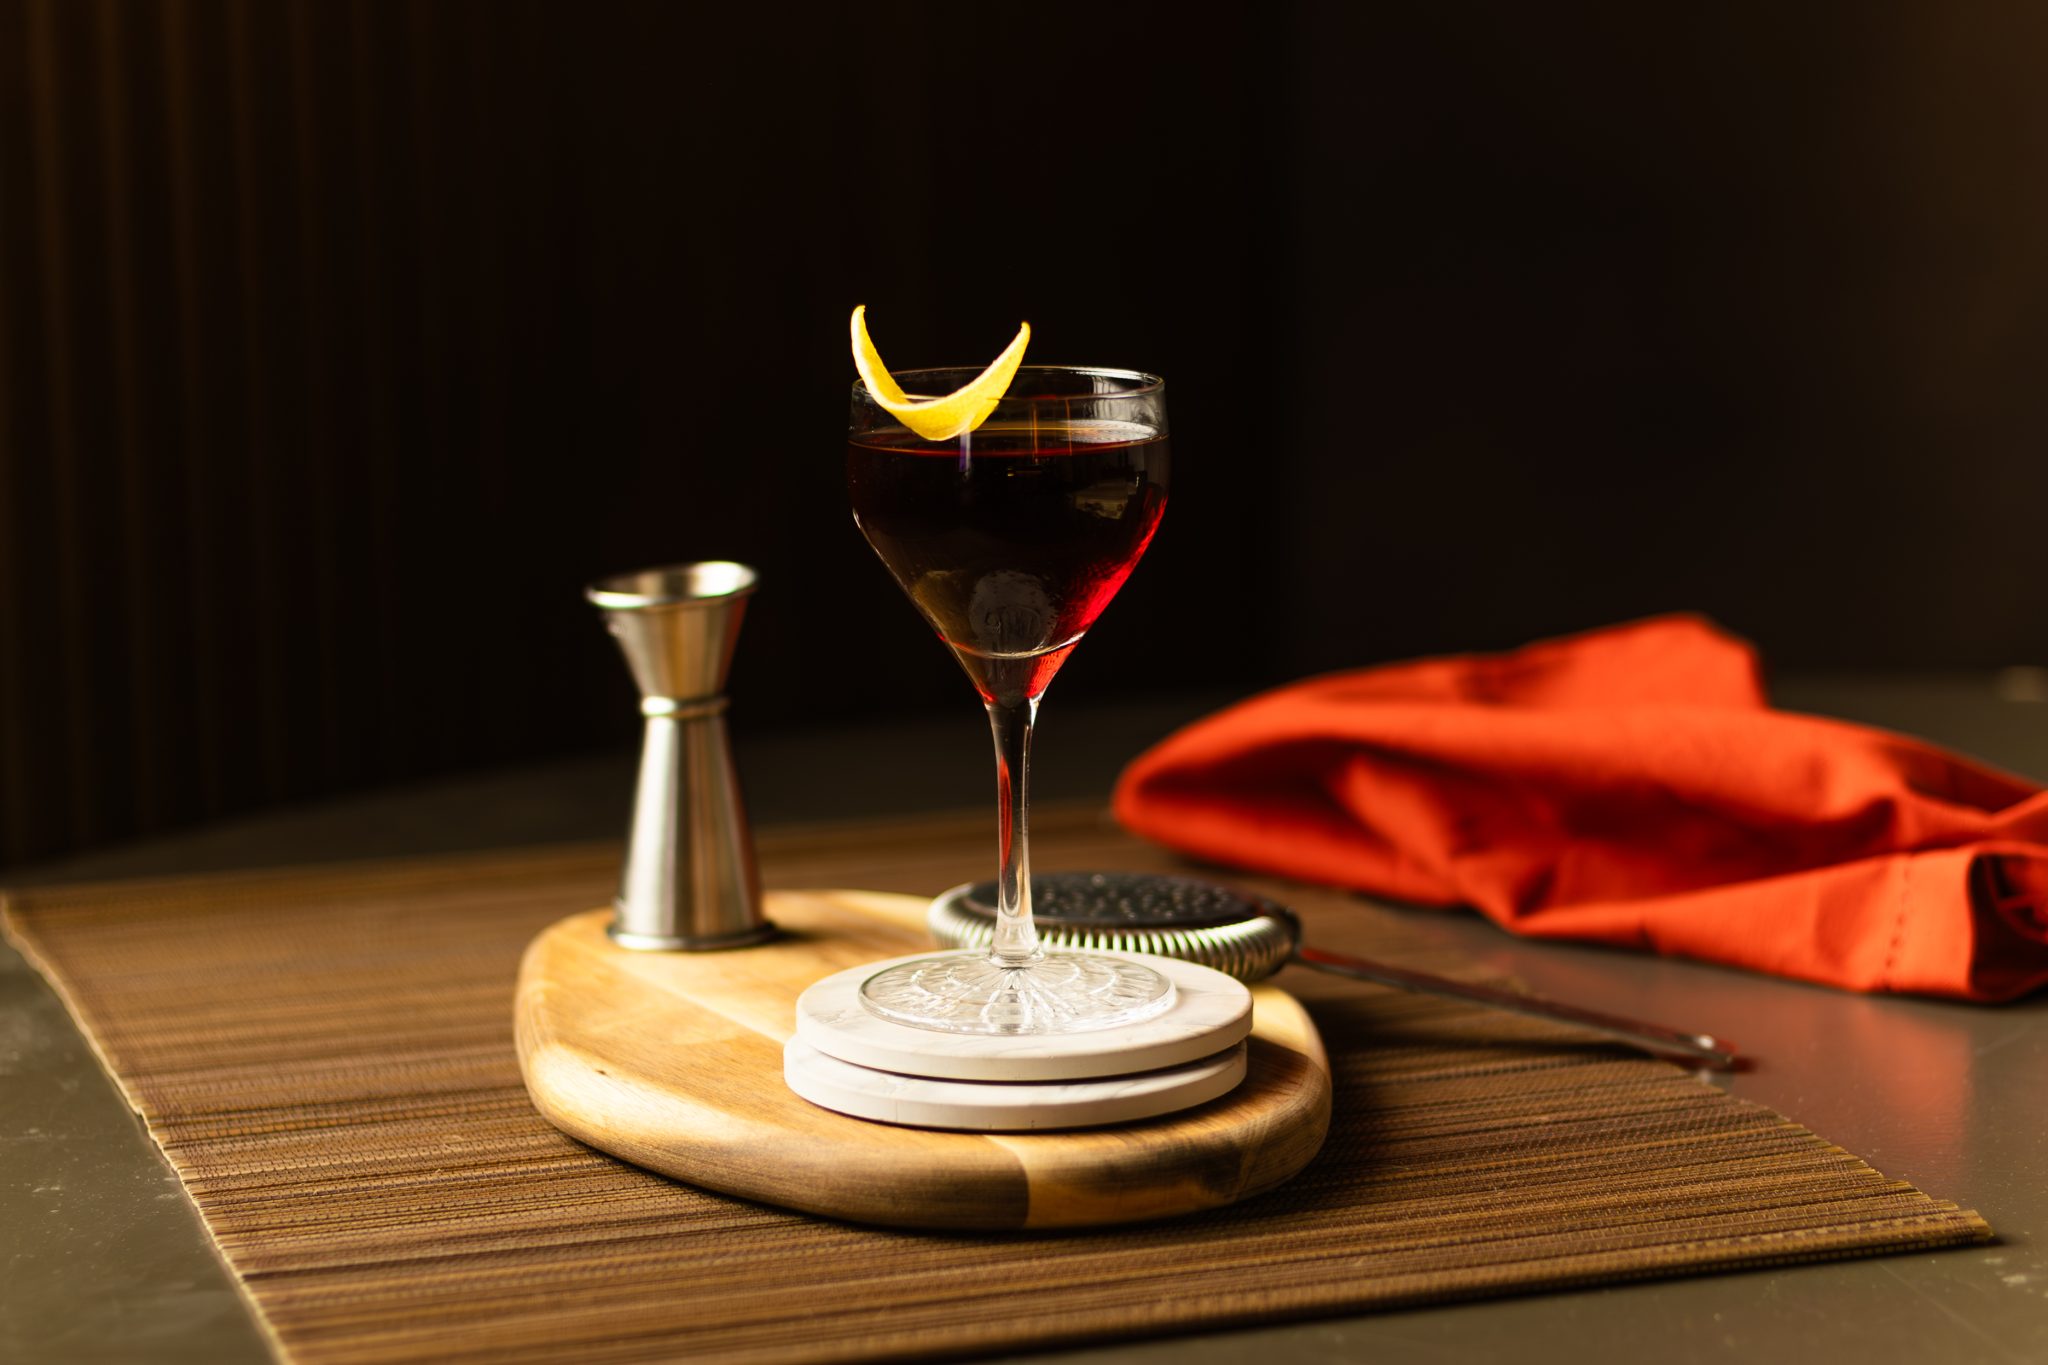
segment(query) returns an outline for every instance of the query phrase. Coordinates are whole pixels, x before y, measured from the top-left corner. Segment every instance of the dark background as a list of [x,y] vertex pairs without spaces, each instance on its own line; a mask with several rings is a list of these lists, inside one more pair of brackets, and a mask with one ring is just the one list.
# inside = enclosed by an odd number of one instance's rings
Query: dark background
[[892,365],[985,362],[1028,317],[1035,360],[1144,367],[1169,377],[1176,446],[1174,501],[1149,558],[1053,691],[1053,707],[1168,689],[1236,690],[1424,651],[1485,649],[1671,608],[1708,611],[1787,668],[1972,668],[2048,660],[2048,582],[2034,525],[2048,495],[2048,12],[2032,5],[1470,5],[706,6],[659,3],[0,0],[0,862],[15,863],[280,802],[631,742],[630,687],[579,586],[608,571],[733,556],[764,573],[735,674],[736,724],[768,730],[973,704],[964,682],[857,537],[841,486],[849,307],[863,301]]

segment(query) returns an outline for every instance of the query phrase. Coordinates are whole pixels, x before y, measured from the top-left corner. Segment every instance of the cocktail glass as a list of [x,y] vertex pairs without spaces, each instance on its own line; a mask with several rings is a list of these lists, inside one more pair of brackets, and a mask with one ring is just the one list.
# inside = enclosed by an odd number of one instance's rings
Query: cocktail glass
[[[1089,1031],[1148,1019],[1173,1005],[1173,986],[1165,975],[1128,956],[1043,948],[1032,922],[1027,835],[1029,748],[1040,698],[1057,671],[1129,575],[1154,534],[1166,501],[1170,457],[1163,381],[1133,371],[1023,366],[989,417],[972,432],[934,442],[911,433],[856,382],[849,421],[848,480],[856,522],[883,562],[957,659],[984,700],[994,736],[999,788],[999,914],[989,950],[934,954],[881,971],[862,986],[863,1005],[887,1019],[940,1031],[982,1034],[1051,1034]],[[948,395],[975,378],[975,369],[898,372],[896,378],[911,397]]]

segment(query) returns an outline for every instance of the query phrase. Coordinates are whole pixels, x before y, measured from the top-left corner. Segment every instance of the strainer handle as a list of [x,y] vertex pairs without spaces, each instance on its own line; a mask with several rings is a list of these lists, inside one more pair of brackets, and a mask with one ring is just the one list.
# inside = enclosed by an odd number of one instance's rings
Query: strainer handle
[[1318,970],[1416,992],[1463,1000],[1517,1013],[1574,1024],[1626,1041],[1644,1050],[1668,1057],[1676,1057],[1720,1070],[1734,1070],[1739,1062],[1734,1043],[1703,1033],[1686,1032],[1488,986],[1469,983],[1299,945],[1293,959]]

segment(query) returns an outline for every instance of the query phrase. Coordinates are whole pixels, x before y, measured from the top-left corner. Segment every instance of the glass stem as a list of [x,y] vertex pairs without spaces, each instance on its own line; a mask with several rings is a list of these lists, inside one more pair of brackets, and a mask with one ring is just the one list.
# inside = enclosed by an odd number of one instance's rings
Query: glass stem
[[998,916],[991,948],[991,961],[998,966],[1018,968],[1043,956],[1033,921],[1030,894],[1027,820],[1030,740],[1039,701],[1032,696],[1015,702],[990,701],[987,706],[994,740],[999,786],[999,831],[1001,862],[998,884]]

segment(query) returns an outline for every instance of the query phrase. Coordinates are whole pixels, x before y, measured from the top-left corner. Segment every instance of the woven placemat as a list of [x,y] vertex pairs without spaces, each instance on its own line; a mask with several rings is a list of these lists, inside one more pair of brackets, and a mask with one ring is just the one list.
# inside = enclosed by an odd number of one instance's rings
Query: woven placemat
[[[1288,1187],[1226,1210],[1151,1225],[1078,1234],[930,1235],[852,1227],[699,1192],[587,1150],[544,1124],[526,1101],[512,1051],[510,998],[521,948],[546,923],[606,899],[617,850],[576,849],[32,892],[6,902],[7,931],[52,982],[172,1163],[281,1353],[292,1361],[834,1359],[1022,1348],[1710,1270],[1974,1243],[1991,1235],[1981,1218],[1892,1180],[1781,1116],[1726,1096],[1685,1073],[1529,1020],[1369,987],[1308,988],[1334,1062],[1337,1110],[1325,1152]],[[772,883],[933,891],[982,871],[987,831],[978,819],[780,836],[763,841]],[[1085,818],[1067,818],[1040,832],[1040,865],[1141,867],[1162,859]],[[1354,935],[1340,946],[1395,955],[1408,945]]]

